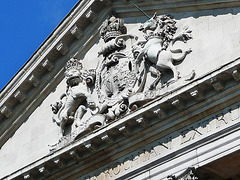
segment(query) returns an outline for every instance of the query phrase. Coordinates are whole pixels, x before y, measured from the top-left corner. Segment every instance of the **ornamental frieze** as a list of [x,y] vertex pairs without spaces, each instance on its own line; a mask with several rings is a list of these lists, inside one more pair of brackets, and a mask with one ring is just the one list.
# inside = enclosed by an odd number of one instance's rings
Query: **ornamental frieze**
[[[139,27],[139,33],[133,34],[128,34],[127,28],[124,24],[124,20],[113,16],[103,22],[100,32],[100,35],[104,43],[98,50],[97,65],[96,69],[84,69],[81,59],[71,58],[66,64],[65,71],[66,89],[55,103],[51,104],[52,110],[54,114],[53,120],[59,127],[59,133],[60,135],[59,142],[51,146],[50,150],[55,150],[84,135],[110,123],[117,120],[121,117],[129,114],[150,101],[163,95],[170,92],[171,86],[178,84],[183,85],[195,78],[194,69],[190,75],[181,76],[177,68],[178,64],[184,63],[184,60],[192,50],[188,46],[188,41],[192,39],[191,31],[187,28],[179,28],[176,21],[173,17],[164,15],[159,15],[155,14]],[[142,37],[138,36],[140,32]]]

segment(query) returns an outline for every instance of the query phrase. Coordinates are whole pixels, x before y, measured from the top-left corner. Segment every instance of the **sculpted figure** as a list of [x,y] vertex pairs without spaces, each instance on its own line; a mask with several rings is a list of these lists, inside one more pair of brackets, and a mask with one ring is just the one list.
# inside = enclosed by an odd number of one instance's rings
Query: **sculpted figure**
[[[156,80],[151,84],[150,89],[154,89],[161,78],[160,69],[171,69],[173,73],[173,80],[176,81],[179,77],[179,73],[174,65],[173,66],[174,61],[182,61],[191,50],[189,49],[185,51],[181,49],[173,49],[173,46],[176,41],[180,41],[185,42],[191,38],[190,31],[186,31],[179,34],[175,35],[177,28],[175,25],[176,21],[170,17],[165,15],[157,16],[155,12],[153,17],[141,25],[139,30],[144,33],[145,41],[138,41],[136,45],[132,49],[139,49],[140,46],[142,50],[138,50],[138,54],[136,58],[137,62],[141,60],[141,59],[145,59],[151,62],[156,65],[156,69],[150,68],[149,70],[157,76]],[[180,56],[176,57],[172,55],[177,53]]]
[[[64,146],[68,143],[85,135],[104,125],[108,124],[120,117],[128,114],[147,103],[151,100],[162,95],[161,91],[155,90],[160,80],[165,81],[165,79],[169,80],[169,76],[163,79],[160,78],[164,72],[160,72],[161,69],[170,69],[173,73],[173,80],[176,81],[179,77],[179,73],[174,65],[174,61],[182,61],[191,50],[176,49],[174,45],[177,41],[185,42],[191,38],[190,31],[185,30],[184,32],[176,34],[177,30],[176,21],[170,17],[163,15],[159,16],[155,15],[139,27],[146,40],[142,41],[138,41],[138,37],[127,33],[127,29],[124,24],[124,20],[113,16],[103,22],[100,33],[103,42],[101,42],[96,57],[98,61],[97,66],[93,69],[87,70],[83,69],[82,65],[76,58],[71,58],[66,65],[65,77],[67,86],[66,91],[57,102],[51,105],[54,114],[53,121],[57,123],[60,127],[61,138],[57,144],[50,147],[54,149]],[[151,77],[152,73],[158,77]],[[96,103],[94,103],[91,97],[93,97]],[[92,57],[94,53],[89,56]]]
[[67,88],[66,93],[65,93],[61,96],[61,100],[52,105],[52,108],[53,112],[57,115],[52,119],[61,127],[61,131],[63,135],[64,134],[64,130],[66,126],[67,126],[75,121],[75,125],[78,126],[87,109],[87,107],[93,108],[94,104],[92,100],[91,99],[89,91],[86,83],[83,78],[81,70],[82,70],[82,66],[77,59],[71,58],[68,62],[66,68],[65,76],[66,78]]

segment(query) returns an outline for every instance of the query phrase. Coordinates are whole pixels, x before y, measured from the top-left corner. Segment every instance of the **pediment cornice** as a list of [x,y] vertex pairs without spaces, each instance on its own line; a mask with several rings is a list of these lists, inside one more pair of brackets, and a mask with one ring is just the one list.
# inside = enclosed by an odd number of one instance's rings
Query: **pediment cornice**
[[[212,114],[219,113],[220,110],[239,102],[240,98],[240,87],[239,83],[240,79],[240,60],[239,58],[223,66],[217,68],[213,71],[187,84],[178,86],[162,96],[152,101],[130,114],[126,115],[107,125],[94,131],[93,132],[70,143],[61,148],[54,151],[37,161],[17,171],[6,178],[17,178],[52,177],[74,177],[77,173],[79,177],[84,173],[91,172],[91,168],[102,166],[122,156],[122,151],[129,152],[136,150],[142,146],[142,142],[150,143],[176,132],[194,123],[196,123]],[[239,127],[238,123],[222,131],[216,132],[210,136],[206,136],[204,139],[197,143],[198,147],[230,132],[238,131]],[[196,147],[196,143],[188,145],[188,151]],[[184,146],[178,153],[186,150]],[[78,168],[78,173],[73,170]],[[100,162],[100,165],[96,164]]]
[[[5,87],[0,94],[0,147],[9,139],[25,120],[23,117],[30,115],[34,110],[56,86],[64,77],[64,70],[63,68],[70,56],[74,55],[78,49],[82,46],[79,57],[88,51],[87,47],[92,46],[98,37],[99,27],[113,9],[120,17],[129,17],[142,16],[140,12],[133,6],[131,1],[92,0],[90,1],[86,0],[78,2],[71,11],[53,32]],[[100,152],[102,149],[97,147],[105,147],[112,148],[112,142],[120,142],[127,143],[131,138],[136,139],[140,137],[137,135],[133,135],[131,124],[137,125],[138,129],[133,131],[154,132],[155,129],[163,128],[161,130],[170,129],[165,133],[170,133],[171,129],[168,125],[169,120],[174,123],[170,125],[174,127],[180,124],[179,129],[184,120],[192,118],[199,119],[202,114],[196,109],[207,107],[211,107],[213,112],[217,111],[216,107],[217,105],[222,107],[237,102],[239,98],[237,94],[239,87],[239,82],[240,78],[239,71],[239,58],[191,82],[178,87],[170,92],[152,101],[135,112],[124,117],[120,120],[100,129],[86,137],[75,142],[34,163],[39,169],[39,173],[43,173],[43,176],[49,176],[49,170],[43,164],[48,163],[55,164],[57,168],[68,168],[68,165],[62,165],[61,160],[66,153],[75,164],[81,158],[75,151],[76,147],[80,147],[87,152],[86,157]],[[151,14],[156,11],[160,13],[173,13],[195,10],[202,10],[240,6],[240,2],[236,0],[222,1],[192,1],[188,0],[180,1],[176,0],[164,1],[142,1],[135,2],[148,13]],[[22,176],[22,173],[33,174],[36,170],[28,166],[13,174],[12,177]],[[115,133],[123,135],[124,139],[114,139]],[[225,97],[227,97],[225,105],[222,105],[221,100]],[[150,116],[154,120],[148,121],[145,117]],[[94,144],[97,138],[102,144]],[[157,117],[161,119],[161,122],[156,122]],[[152,132],[151,136],[156,135]],[[146,136],[145,139],[151,138]],[[100,6],[105,8],[100,9]]]
[[[28,115],[46,96],[64,77],[63,67],[70,56],[73,56],[76,50],[71,48],[74,47],[79,48],[75,45],[82,46],[82,54],[87,51],[85,48],[90,43],[94,43],[90,40],[96,38],[99,27],[103,20],[104,19],[97,19],[96,14],[100,14],[103,16],[107,16],[111,9],[109,2],[104,0],[102,1],[82,1],[76,4],[72,11],[71,11],[53,32],[38,49],[13,78],[2,90],[0,96],[0,120],[1,126],[0,131],[1,147],[6,141],[16,130],[23,122],[22,115],[27,113]],[[103,12],[96,7],[103,6],[107,10]]]

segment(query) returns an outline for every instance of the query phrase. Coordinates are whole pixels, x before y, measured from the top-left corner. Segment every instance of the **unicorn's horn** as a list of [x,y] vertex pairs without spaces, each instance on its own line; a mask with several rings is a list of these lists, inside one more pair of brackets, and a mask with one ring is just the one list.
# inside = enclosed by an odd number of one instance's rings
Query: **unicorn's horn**
[[140,9],[140,13],[141,11],[148,19],[152,18],[148,16],[143,10],[139,8],[136,4],[132,3],[139,11]]

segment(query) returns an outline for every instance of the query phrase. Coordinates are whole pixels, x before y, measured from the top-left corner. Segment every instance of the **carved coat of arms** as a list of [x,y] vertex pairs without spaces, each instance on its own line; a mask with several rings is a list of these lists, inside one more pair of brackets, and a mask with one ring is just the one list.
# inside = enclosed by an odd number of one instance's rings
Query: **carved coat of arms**
[[118,116],[122,113],[126,112],[128,108],[128,98],[133,91],[134,84],[136,83],[137,67],[133,56],[131,50],[132,47],[136,41],[137,37],[132,35],[128,35],[122,19],[113,17],[112,17],[104,22],[101,31],[101,36],[104,40],[105,44],[98,53],[103,57],[97,69],[96,80],[96,88],[100,105],[99,113],[107,112],[105,117],[109,120],[113,119]]
[[[107,124],[123,115],[130,113],[138,107],[151,100],[161,95],[161,90],[166,86],[182,79],[176,65],[182,62],[191,51],[189,48],[182,49],[174,46],[177,41],[185,45],[191,37],[191,31],[187,29],[179,31],[175,21],[172,17],[164,15],[157,16],[156,14],[138,28],[145,40],[141,40],[135,35],[128,34],[123,19],[117,18],[113,16],[103,22],[100,33],[104,43],[103,47],[99,47],[98,56],[99,61],[96,69],[85,70],[79,60],[72,58],[67,62],[65,75],[67,84],[66,91],[56,103],[52,104],[52,108],[54,115],[53,120],[60,126],[62,138],[57,145],[62,147],[63,138],[68,142],[73,140],[90,131]],[[186,79],[191,80],[194,76],[194,72]],[[98,98],[92,98],[93,95]],[[89,90],[90,86],[92,90]]]

